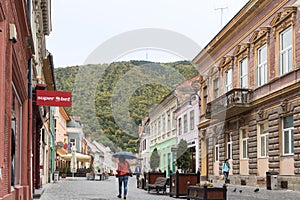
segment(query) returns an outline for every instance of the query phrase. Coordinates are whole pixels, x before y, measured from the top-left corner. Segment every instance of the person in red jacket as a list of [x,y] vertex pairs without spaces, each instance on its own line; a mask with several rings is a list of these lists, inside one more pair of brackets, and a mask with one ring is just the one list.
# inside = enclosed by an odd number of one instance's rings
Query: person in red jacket
[[116,171],[117,171],[118,180],[119,186],[119,193],[117,197],[120,198],[121,198],[122,192],[122,185],[123,183],[124,191],[124,199],[126,199],[127,194],[128,190],[128,186],[127,188],[128,182],[128,177],[131,173],[129,164],[125,159],[124,157],[120,157],[119,160],[118,167]]

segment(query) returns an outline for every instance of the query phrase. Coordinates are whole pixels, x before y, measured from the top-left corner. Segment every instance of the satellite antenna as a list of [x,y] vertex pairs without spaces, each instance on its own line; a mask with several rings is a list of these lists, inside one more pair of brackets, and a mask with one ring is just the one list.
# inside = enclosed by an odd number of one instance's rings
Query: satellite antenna
[[223,25],[222,23],[223,17],[223,11],[229,7],[220,7],[215,9],[216,10],[220,10],[221,14],[221,25],[220,23],[222,29]]

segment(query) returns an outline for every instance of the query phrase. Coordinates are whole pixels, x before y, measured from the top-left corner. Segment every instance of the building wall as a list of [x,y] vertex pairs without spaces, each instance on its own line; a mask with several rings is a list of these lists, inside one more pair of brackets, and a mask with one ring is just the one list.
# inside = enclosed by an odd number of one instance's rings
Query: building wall
[[[30,149],[30,139],[32,132],[27,128],[30,123],[30,118],[28,117],[29,109],[28,105],[30,100],[28,97],[27,76],[28,62],[31,57],[31,51],[27,45],[27,39],[30,35],[29,31],[29,27],[25,13],[27,8],[24,1],[11,1],[0,1],[0,40],[1,44],[0,51],[0,104],[5,105],[0,108],[0,164],[1,175],[0,178],[0,198],[5,199],[28,199],[31,197],[30,188],[30,176],[29,172],[30,166],[30,154],[28,153]],[[9,39],[9,33],[10,23],[15,25],[17,34],[16,43]],[[14,159],[14,171],[12,168],[12,129],[14,129],[15,141],[14,150],[15,148]],[[13,191],[11,185],[11,180],[12,171],[15,173]]]
[[[288,189],[300,189],[295,183],[300,180],[299,149],[299,88],[300,72],[299,65],[299,19],[299,9],[291,6],[297,1],[291,0],[278,1],[250,1],[219,33],[205,48],[205,53],[209,52],[212,59],[206,60],[202,51],[194,60],[200,67],[200,71],[206,72],[201,83],[203,88],[208,86],[208,111],[214,105],[224,98],[225,111],[216,111],[215,115],[203,109],[200,118],[199,131],[201,151],[206,152],[201,159],[201,176],[216,181],[220,181],[221,166],[223,161],[229,156],[232,170],[230,177],[231,183],[253,185],[266,184],[266,172],[278,173],[278,183],[279,187],[282,181],[288,181]],[[280,34],[289,28],[292,27],[292,69],[288,72],[281,74],[279,68],[280,64],[279,53]],[[251,96],[234,96],[232,100],[228,94],[237,88],[241,88],[240,71],[240,61],[248,57],[248,88]],[[258,80],[257,69],[258,61],[257,57],[259,47],[267,45],[267,82],[258,87]],[[292,116],[292,134],[294,150],[291,154],[284,154],[285,141],[289,131],[283,131],[283,122],[288,116]],[[228,69],[232,69],[232,89],[227,94],[224,86],[226,82],[226,77]],[[215,97],[211,94],[214,92],[213,81],[216,77],[221,81],[219,88],[219,96]],[[251,98],[250,103],[245,101],[240,107],[233,104],[243,98]],[[265,136],[268,140],[265,150],[261,142]],[[216,145],[219,145],[219,161],[216,160]],[[232,148],[232,157],[227,151]],[[261,154],[267,149],[266,157]],[[228,142],[232,141],[231,148]],[[234,109],[227,106],[233,105]]]
[[[176,147],[177,143],[176,134],[176,127],[175,112],[177,104],[176,103],[176,98],[173,94],[169,94],[165,99],[161,101],[158,105],[149,112],[149,116],[150,120],[149,124],[150,128],[150,135],[149,140],[150,146],[150,158],[152,153],[155,148],[159,149],[160,159],[161,159],[160,166],[161,170],[167,170],[168,166],[168,162],[171,164],[170,169],[174,171],[174,160],[175,158],[171,149]],[[168,161],[168,156],[170,156],[170,161]]]

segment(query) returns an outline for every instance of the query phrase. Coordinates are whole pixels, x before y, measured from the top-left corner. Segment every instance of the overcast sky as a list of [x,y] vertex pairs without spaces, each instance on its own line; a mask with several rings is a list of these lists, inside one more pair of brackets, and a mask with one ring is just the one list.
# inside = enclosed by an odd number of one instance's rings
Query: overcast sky
[[[88,56],[99,46],[112,38],[130,31],[146,28],[162,29],[172,31],[183,35],[193,41],[201,47],[205,47],[208,42],[221,30],[221,12],[220,8],[224,8],[222,18],[223,27],[249,0],[52,0],[52,31],[47,38],[47,49],[53,54],[55,67],[60,67],[78,65],[84,64]],[[144,49],[139,52],[132,52],[125,55],[119,56],[118,60],[122,60],[139,59],[164,62],[174,59],[171,55],[170,57],[164,52]],[[159,53],[164,56],[158,56]]]

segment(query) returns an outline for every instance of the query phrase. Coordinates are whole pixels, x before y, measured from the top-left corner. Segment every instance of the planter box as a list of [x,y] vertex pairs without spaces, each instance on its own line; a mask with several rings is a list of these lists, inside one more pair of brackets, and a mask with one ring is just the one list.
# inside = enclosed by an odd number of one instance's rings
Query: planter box
[[157,177],[166,177],[166,171],[162,172],[152,172],[144,173],[145,180],[143,181],[145,181],[144,186],[145,186],[144,189],[147,190],[148,183],[149,184],[154,184],[156,180]]
[[200,172],[196,173],[180,173],[177,171],[176,173],[170,174],[170,194],[171,198],[173,196],[177,197],[182,196],[187,196],[187,186],[191,185],[195,185],[198,183],[200,183]]
[[193,186],[188,186],[187,189],[187,200],[193,199],[194,200],[226,200],[227,198],[227,188],[226,186],[220,187],[211,187],[203,186],[205,187]]

